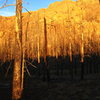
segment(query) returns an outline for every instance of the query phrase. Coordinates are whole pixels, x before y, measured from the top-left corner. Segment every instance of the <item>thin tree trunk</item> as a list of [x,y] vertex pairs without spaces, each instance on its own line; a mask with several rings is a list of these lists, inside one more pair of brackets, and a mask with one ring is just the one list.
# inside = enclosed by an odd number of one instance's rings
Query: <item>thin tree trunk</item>
[[47,51],[48,53],[47,49],[48,51],[47,46],[47,34],[46,21],[45,16],[44,19],[44,64],[45,62],[44,69],[44,81],[45,79],[45,74],[47,77],[48,82],[50,79],[50,75],[48,66],[47,55]]
[[[70,66],[70,70],[71,78],[73,81],[73,69],[72,56],[72,43],[70,42],[69,44],[69,56]],[[71,41],[71,37],[70,36],[70,40]]]
[[73,44],[69,43],[69,54],[70,62],[72,62],[72,45]]
[[12,86],[13,84],[12,89],[12,99],[15,100],[19,100],[21,97],[21,74],[20,76],[21,72],[20,74],[21,68],[20,70],[21,62],[18,58],[18,61],[17,58],[14,62],[14,66],[13,77],[13,82]]
[[46,23],[46,19],[44,17],[44,62],[47,63],[47,32]]
[[82,35],[81,48],[81,79],[84,79],[84,40],[83,33],[82,31]]
[[81,45],[81,62],[84,62],[84,39],[83,34],[82,32],[82,36]]
[[23,70],[21,69],[23,69],[22,64],[23,66],[22,60],[23,62],[23,57],[22,42],[22,0],[16,0],[16,35],[15,39],[16,37],[15,41],[16,45],[15,52],[15,57],[14,64],[13,75],[12,90],[12,99],[15,100],[19,100],[21,97],[22,93],[22,89],[20,89],[24,86],[22,86],[23,82],[22,84],[23,80],[22,82],[23,75],[21,74],[23,74]]

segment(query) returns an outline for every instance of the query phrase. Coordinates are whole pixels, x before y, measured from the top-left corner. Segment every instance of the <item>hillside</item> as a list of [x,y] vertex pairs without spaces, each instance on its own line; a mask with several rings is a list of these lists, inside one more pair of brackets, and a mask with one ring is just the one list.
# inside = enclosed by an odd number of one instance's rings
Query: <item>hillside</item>
[[[23,13],[23,29],[24,47],[26,50],[25,54],[27,58],[33,58],[31,59],[37,58],[39,51],[40,56],[43,56],[44,54],[44,17],[46,18],[47,32],[47,39],[48,55],[51,56],[57,56],[61,55],[64,56],[69,55],[70,49],[70,44],[73,55],[77,55],[80,54],[82,42],[82,33],[83,35],[84,53],[85,55],[89,55],[93,53],[98,54],[100,55],[100,8],[99,2],[95,0],[83,0],[83,2],[80,0],[76,1],[66,0],[61,0],[63,1],[56,2],[50,5],[49,6],[47,9],[41,9],[37,11],[30,11],[30,13]],[[6,17],[0,16],[0,59],[4,60],[3,61],[12,59],[14,58],[15,44],[15,35],[16,37],[15,28],[15,16],[10,17]]]

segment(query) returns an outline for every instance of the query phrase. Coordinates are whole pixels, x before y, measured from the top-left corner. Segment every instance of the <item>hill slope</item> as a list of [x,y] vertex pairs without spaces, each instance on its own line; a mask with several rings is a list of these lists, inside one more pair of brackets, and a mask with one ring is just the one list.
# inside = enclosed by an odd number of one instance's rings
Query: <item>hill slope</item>
[[[71,46],[73,54],[80,54],[82,38],[82,33],[84,36],[84,51],[87,56],[87,54],[96,53],[96,54],[100,53],[100,6],[97,0],[83,0],[83,3],[81,0],[75,1],[68,0],[64,0],[60,2],[56,2],[52,4],[46,9],[41,9],[37,11],[30,11],[31,14],[27,13],[23,13],[23,38],[27,38],[26,39],[24,42],[26,50],[26,57],[31,58],[37,58],[38,54],[38,51],[42,57],[44,53],[44,17],[46,18],[47,30],[47,37],[48,45],[47,43],[48,51],[48,55],[53,56],[57,56],[61,55],[64,56],[69,54],[70,50],[70,45],[71,43]],[[4,61],[8,59],[9,60],[14,58],[15,44],[15,35],[16,37],[15,28],[15,18],[14,16],[10,17],[4,17],[0,16],[0,59],[4,60]]]

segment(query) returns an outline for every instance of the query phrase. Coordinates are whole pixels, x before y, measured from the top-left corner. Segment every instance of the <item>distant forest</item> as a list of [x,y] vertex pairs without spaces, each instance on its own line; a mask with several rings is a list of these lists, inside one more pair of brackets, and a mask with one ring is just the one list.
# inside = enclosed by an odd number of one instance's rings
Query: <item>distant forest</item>
[[[24,82],[29,89],[28,84],[29,79],[27,78],[27,74],[31,77],[31,73],[32,73],[36,80],[43,78],[43,81],[47,81],[49,83],[55,76],[59,76],[60,75],[65,77],[70,77],[72,81],[75,77],[82,80],[85,78],[85,74],[95,73],[99,73],[100,71],[100,0],[79,0],[75,1],[69,0],[64,0],[55,2],[49,5],[49,7],[45,9],[41,9],[37,11],[28,11],[26,8],[27,12],[26,13],[22,13],[23,4],[22,0],[16,0],[16,5],[15,3],[16,9],[16,15],[14,16],[8,17],[0,16],[0,80],[1,86],[0,91],[0,99],[2,95],[6,86],[7,89],[9,87],[5,85],[5,82],[9,83],[10,92],[8,91],[9,94],[6,94],[8,98],[12,96],[12,100],[18,100],[26,96],[25,93],[23,97],[23,93],[24,87],[26,88],[24,84]],[[0,9],[5,7],[7,3],[10,0],[5,0],[4,4]],[[8,100],[4,93],[2,96]],[[34,81],[34,79],[32,76],[33,80],[31,78],[30,82]],[[35,86],[31,83],[32,87],[31,88]],[[24,75],[25,71],[26,72],[28,73]],[[38,81],[37,84],[41,84]],[[36,92],[35,91],[34,88],[32,91]],[[31,92],[31,89],[30,91],[26,92]],[[24,81],[25,78],[25,83]]]
[[[26,58],[38,59],[39,61],[39,58],[44,56],[45,37],[44,33],[44,22],[46,27],[47,35],[47,55],[50,56],[55,56],[57,57],[61,55],[62,56],[71,55],[78,55],[80,54],[85,56],[89,56],[92,54],[100,55],[100,7],[99,0],[82,0],[74,1],[68,0],[64,0],[62,1],[58,1],[52,4],[46,9],[41,9],[37,11],[32,11],[25,13],[23,13],[22,18],[22,25],[24,42],[25,54]],[[4,61],[14,59],[15,46],[15,38],[16,34],[15,29],[15,16],[7,17],[0,16],[0,59]],[[45,22],[44,21],[44,17],[45,18]]]

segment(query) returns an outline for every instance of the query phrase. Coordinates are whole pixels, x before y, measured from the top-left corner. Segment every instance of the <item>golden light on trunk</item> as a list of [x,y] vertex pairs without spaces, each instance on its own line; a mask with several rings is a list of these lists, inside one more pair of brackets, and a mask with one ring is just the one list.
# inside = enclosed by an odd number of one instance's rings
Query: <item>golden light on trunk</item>
[[16,0],[16,27],[15,42],[16,46],[15,51],[14,66],[13,71],[13,77],[12,92],[12,98],[13,100],[17,100],[21,98],[23,85],[23,80],[22,80],[24,75],[23,70],[24,70],[23,65],[24,67],[23,60],[23,56],[22,41],[22,0]]
[[38,50],[38,63],[40,63],[40,36],[38,36],[37,46]]
[[69,46],[69,54],[70,62],[72,62],[72,43],[70,41]]
[[18,67],[22,65],[20,65],[21,63],[21,61],[17,60],[15,60],[14,67],[13,77],[13,81],[12,94],[12,98],[13,100],[17,100],[21,98],[21,81],[20,78],[21,80],[20,71],[20,67]]
[[84,62],[84,37],[82,32],[82,35],[81,40],[82,38],[81,43],[81,48],[80,46],[81,52],[81,62]]

